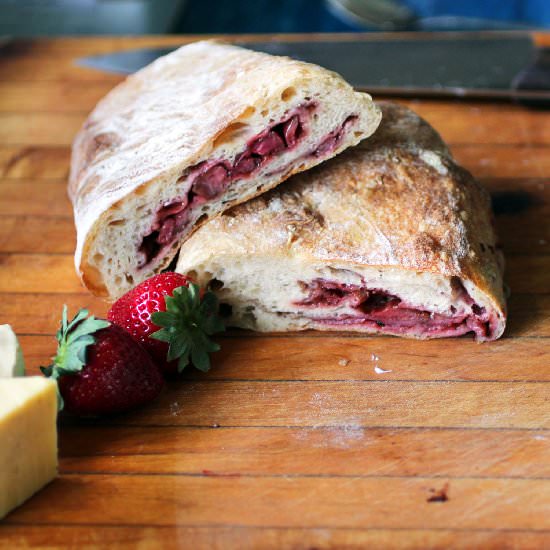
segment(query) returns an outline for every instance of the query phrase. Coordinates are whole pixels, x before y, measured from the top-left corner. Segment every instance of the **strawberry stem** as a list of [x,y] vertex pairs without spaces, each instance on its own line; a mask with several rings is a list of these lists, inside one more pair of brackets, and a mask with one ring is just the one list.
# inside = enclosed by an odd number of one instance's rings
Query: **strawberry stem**
[[210,362],[209,353],[220,350],[219,345],[210,340],[209,336],[225,330],[225,326],[218,315],[218,301],[215,295],[209,291],[205,293],[201,300],[199,285],[191,283],[188,287],[182,286],[175,288],[171,296],[165,294],[166,311],[152,313],[151,320],[157,325],[162,328],[149,336],[153,338],[168,343],[167,361],[172,361],[178,359],[178,372],[182,371],[191,362],[198,369],[206,373],[210,368]]
[[[45,376],[56,380],[62,376],[74,374],[81,371],[86,363],[86,352],[88,347],[96,341],[93,334],[99,330],[107,327],[111,324],[107,320],[97,319],[93,316],[88,317],[88,309],[80,309],[73,319],[69,323],[67,316],[67,305],[63,306],[61,325],[56,334],[58,344],[57,353],[52,359],[53,363],[46,367],[39,367]],[[63,401],[58,389],[59,411],[63,406]]]

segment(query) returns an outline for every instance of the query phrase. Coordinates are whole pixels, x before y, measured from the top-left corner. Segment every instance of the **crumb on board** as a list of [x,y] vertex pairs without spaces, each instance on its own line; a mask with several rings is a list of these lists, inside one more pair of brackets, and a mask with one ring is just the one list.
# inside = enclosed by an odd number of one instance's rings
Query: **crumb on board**
[[371,356],[371,360],[374,364],[374,370],[376,374],[381,374],[393,372],[390,370],[386,370],[380,367],[378,363],[380,361],[380,357],[374,353],[372,353]]
[[393,372],[390,370],[385,370],[381,368],[376,365],[375,364],[374,370],[376,374],[381,374]]

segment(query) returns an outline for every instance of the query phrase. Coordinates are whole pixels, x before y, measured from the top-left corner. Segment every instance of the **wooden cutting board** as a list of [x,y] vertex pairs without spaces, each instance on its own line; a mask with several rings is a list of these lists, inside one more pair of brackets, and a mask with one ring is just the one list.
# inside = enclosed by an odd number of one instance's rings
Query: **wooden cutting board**
[[[341,334],[261,335],[234,331],[219,339],[224,350],[216,355],[209,375],[190,373],[181,381],[171,383],[158,401],[140,411],[106,421],[60,422],[60,474],[58,479],[0,523],[0,547],[115,545],[132,547],[281,548],[401,547],[420,548],[550,548],[550,112],[532,111],[509,103],[412,100],[403,101],[438,129],[460,163],[473,172],[494,194],[498,229],[507,260],[506,278],[511,288],[509,327],[501,341],[480,345],[466,338],[425,342]],[[59,39],[15,42],[0,50],[0,323],[11,323],[20,336],[31,373],[50,359],[63,302],[73,311],[85,305],[98,315],[105,315],[108,305],[88,295],[74,274],[72,254],[75,238],[66,188],[71,140],[92,106],[122,78],[74,66],[75,57],[134,47],[182,43],[183,37]],[[537,35],[537,40],[550,46],[550,35]]]

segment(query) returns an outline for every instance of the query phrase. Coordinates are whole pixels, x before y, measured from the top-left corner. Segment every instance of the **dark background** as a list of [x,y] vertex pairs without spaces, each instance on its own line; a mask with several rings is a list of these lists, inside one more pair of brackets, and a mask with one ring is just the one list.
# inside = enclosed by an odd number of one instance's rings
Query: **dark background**
[[[212,33],[315,32],[324,32],[392,30],[382,25],[365,25],[334,8],[334,0],[301,0],[0,0],[0,35],[17,36],[97,34]],[[395,3],[408,8],[415,19],[393,30],[468,30],[526,28],[550,28],[550,0],[391,0]],[[358,0],[369,8],[384,0]]]
[[[322,0],[232,0],[190,0],[176,26],[177,31],[185,33],[221,33],[232,32],[241,33],[264,32],[330,32],[368,30],[373,30],[357,24],[343,17],[332,9],[329,3]],[[480,28],[508,28],[528,26],[541,27],[550,25],[550,0],[403,0],[399,2],[412,10],[419,17],[432,19],[421,22],[419,30],[423,30],[428,26],[432,26],[427,30],[436,30]]]

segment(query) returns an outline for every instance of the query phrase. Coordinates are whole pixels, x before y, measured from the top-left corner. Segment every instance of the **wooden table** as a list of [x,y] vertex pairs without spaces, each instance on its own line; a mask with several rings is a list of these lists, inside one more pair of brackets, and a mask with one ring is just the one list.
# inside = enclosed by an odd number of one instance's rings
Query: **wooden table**
[[[425,342],[341,334],[264,335],[232,332],[220,339],[222,348],[209,375],[189,373],[182,382],[173,383],[153,405],[128,415],[98,422],[60,422],[60,474],[57,480],[0,523],[0,546],[49,545],[100,545],[229,548],[429,547],[550,548],[550,112],[537,112],[507,103],[412,100],[405,102],[436,127],[451,146],[455,156],[494,192],[500,212],[497,221],[507,260],[507,280],[511,288],[509,329],[501,340],[479,346],[468,338]],[[189,39],[159,37],[42,40],[12,43],[0,51],[0,323],[10,322],[19,334],[31,373],[54,353],[54,334],[63,303],[104,315],[108,305],[90,296],[75,276],[73,266],[74,231],[66,189],[71,140],[94,103],[122,78],[74,66],[75,57],[136,46],[176,44]],[[550,45],[550,36],[539,35],[537,39]],[[389,372],[377,375],[375,364]]]

